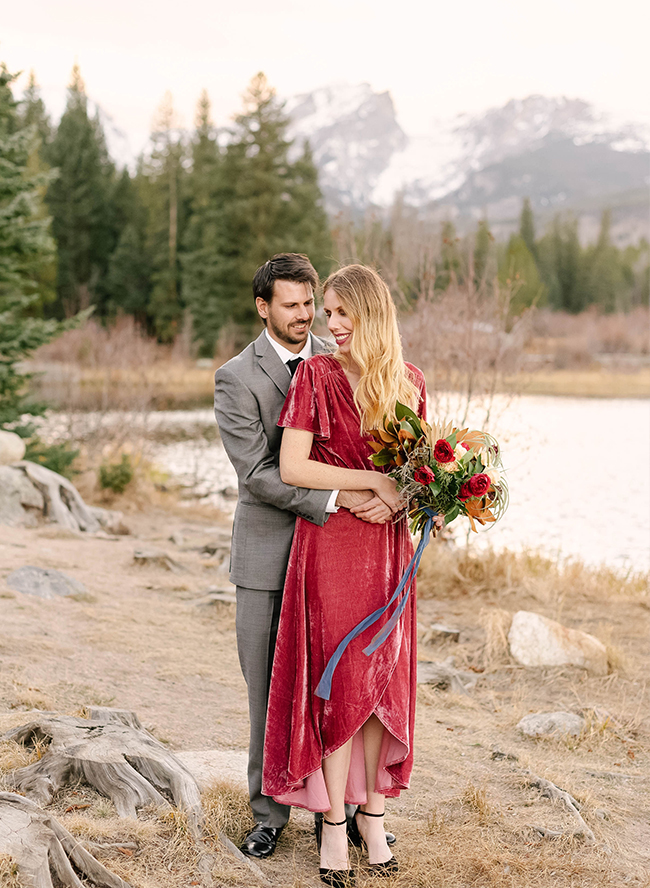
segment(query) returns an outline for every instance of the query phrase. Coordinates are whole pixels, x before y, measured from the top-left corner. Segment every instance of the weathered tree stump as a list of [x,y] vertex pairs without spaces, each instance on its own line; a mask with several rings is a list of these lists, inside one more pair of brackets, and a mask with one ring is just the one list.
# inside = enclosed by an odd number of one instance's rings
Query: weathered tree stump
[[[31,800],[10,792],[0,792],[0,852],[8,855],[15,861],[22,884],[27,888],[53,888],[52,874],[64,888],[84,888],[89,883],[98,888],[131,888],[130,884],[108,870],[85,849],[82,844],[52,817]],[[85,878],[82,883],[78,874]]]
[[168,808],[170,799],[188,814],[193,830],[198,834],[201,828],[203,817],[200,793],[194,777],[176,756],[144,729],[135,713],[124,710],[92,708],[88,719],[37,712],[29,723],[8,732],[4,738],[28,745],[42,744],[49,746],[39,761],[16,771],[8,778],[12,786],[40,804],[47,805],[57,791],[67,783],[82,780],[113,801],[119,816],[135,818],[137,809],[151,803]]

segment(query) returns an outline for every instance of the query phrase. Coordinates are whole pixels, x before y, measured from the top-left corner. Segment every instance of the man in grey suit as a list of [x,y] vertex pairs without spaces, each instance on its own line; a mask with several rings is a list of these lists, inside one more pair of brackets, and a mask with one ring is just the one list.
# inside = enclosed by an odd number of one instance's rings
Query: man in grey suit
[[265,329],[255,341],[215,372],[215,413],[224,447],[238,475],[239,497],[233,526],[230,579],[236,586],[237,607],[236,629],[239,658],[248,689],[250,724],[248,777],[250,801],[256,824],[240,849],[251,857],[267,857],[274,852],[278,837],[288,819],[291,809],[262,794],[262,758],[269,686],[286,569],[297,515],[321,526],[339,506],[351,509],[359,518],[373,522],[386,520],[391,515],[384,503],[368,491],[322,491],[294,487],[282,483],[279,471],[279,454],[282,430],[276,425],[294,372],[300,360],[331,350],[327,342],[309,333],[314,317],[314,292],[318,283],[318,275],[305,255],[288,253],[275,256],[258,269],[253,280],[253,294]]

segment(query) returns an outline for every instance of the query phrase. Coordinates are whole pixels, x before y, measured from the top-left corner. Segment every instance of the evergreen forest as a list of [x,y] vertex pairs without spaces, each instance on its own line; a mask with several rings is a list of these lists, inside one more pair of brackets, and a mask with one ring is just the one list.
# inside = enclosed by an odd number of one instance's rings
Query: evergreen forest
[[397,200],[391,211],[376,211],[361,217],[327,218],[309,145],[292,153],[284,107],[262,73],[253,78],[244,95],[242,109],[226,133],[213,123],[207,92],[198,99],[193,131],[179,128],[170,94],[166,95],[157,113],[147,147],[132,168],[120,168],[110,155],[99,111],[92,109],[79,68],[73,68],[65,110],[57,124],[49,116],[33,74],[20,101],[15,97],[15,77],[3,67],[0,88],[0,309],[7,340],[9,316],[30,317],[29,340],[17,348],[26,353],[82,312],[91,312],[96,320],[106,324],[121,316],[131,316],[142,330],[162,343],[170,343],[190,326],[197,354],[211,358],[224,334],[240,344],[250,339],[258,322],[249,286],[255,269],[270,256],[283,250],[307,253],[322,276],[342,261],[370,261],[384,273],[404,311],[425,293],[431,298],[469,277],[481,286],[511,287],[510,312],[515,316],[533,304],[576,314],[593,305],[603,312],[626,311],[647,303],[650,251],[646,241],[621,249],[611,241],[609,212],[605,211],[596,243],[580,243],[577,219],[559,214],[547,231],[537,231],[529,201],[524,201],[518,231],[505,243],[496,243],[486,219],[459,236],[452,222],[434,224]]

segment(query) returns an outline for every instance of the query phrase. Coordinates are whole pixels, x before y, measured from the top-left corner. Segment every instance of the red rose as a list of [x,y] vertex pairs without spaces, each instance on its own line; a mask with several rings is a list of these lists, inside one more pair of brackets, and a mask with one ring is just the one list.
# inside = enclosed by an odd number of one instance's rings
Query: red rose
[[435,475],[432,469],[428,466],[424,466],[416,469],[413,476],[415,481],[423,485],[427,485],[434,481],[435,481]]
[[491,485],[491,480],[487,474],[483,473],[479,473],[471,477],[468,483],[472,496],[478,497],[482,496],[487,492]]
[[458,497],[461,501],[465,501],[473,496],[469,487],[469,483],[467,481],[461,485]]
[[461,443],[460,441],[460,445],[467,451],[471,448],[469,446],[466,442],[462,441]]
[[436,443],[434,449],[434,457],[438,463],[447,463],[453,461],[455,457],[453,448],[451,446],[445,439],[439,439]]

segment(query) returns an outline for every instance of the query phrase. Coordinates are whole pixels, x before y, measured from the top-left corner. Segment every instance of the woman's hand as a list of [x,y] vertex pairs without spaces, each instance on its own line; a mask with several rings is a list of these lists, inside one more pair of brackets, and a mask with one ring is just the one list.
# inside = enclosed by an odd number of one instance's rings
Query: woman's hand
[[404,503],[397,491],[397,482],[389,476],[373,472],[374,477],[372,480],[372,488],[375,492],[386,504],[393,514],[403,507]]

